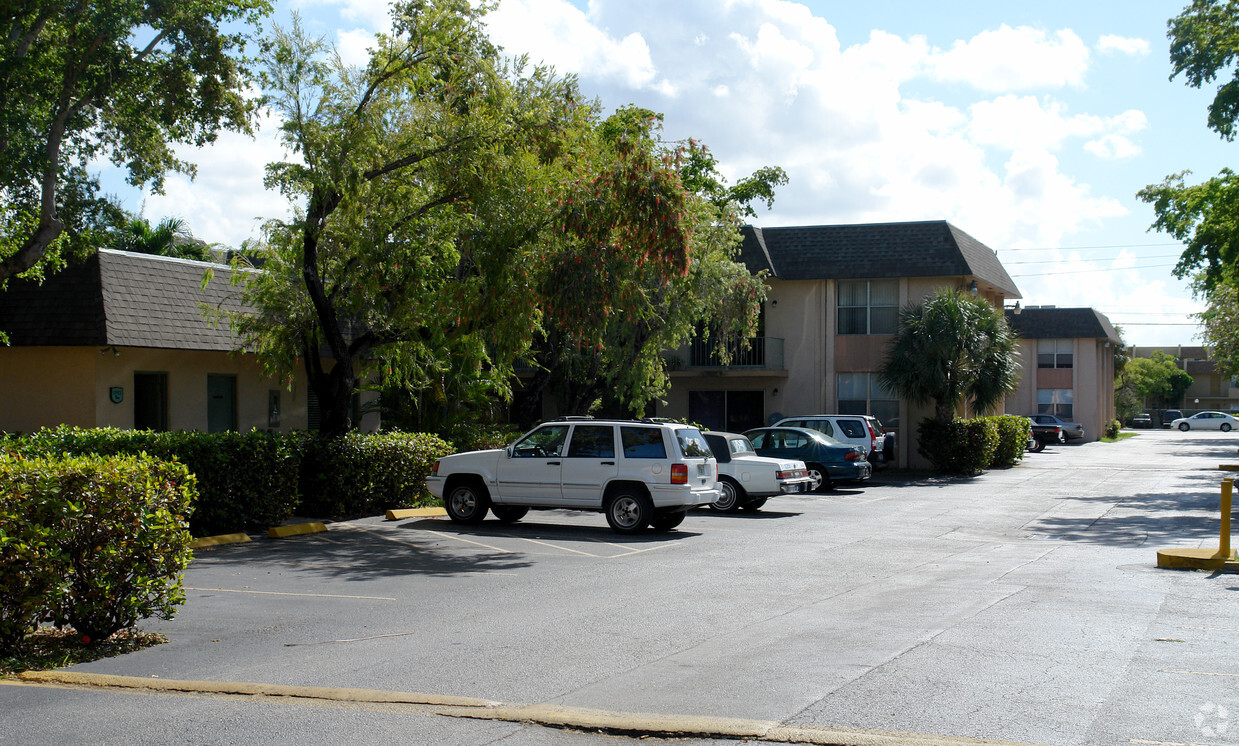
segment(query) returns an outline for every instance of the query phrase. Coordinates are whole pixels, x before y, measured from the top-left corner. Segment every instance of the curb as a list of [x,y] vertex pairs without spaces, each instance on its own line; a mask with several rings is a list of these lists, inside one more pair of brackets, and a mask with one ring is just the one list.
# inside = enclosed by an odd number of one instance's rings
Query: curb
[[250,537],[244,533],[229,534],[203,537],[192,540],[188,546],[192,549],[197,549],[214,546],[250,542]]
[[326,527],[323,523],[317,522],[309,522],[277,527],[273,527],[268,530],[268,538],[276,539],[279,538],[285,538],[290,536],[316,533],[328,531]]
[[556,705],[521,705],[473,698],[350,688],[314,687],[254,683],[171,680],[59,671],[22,672],[17,679],[33,685],[59,685],[225,695],[284,697],[341,702],[419,705],[433,707],[439,716],[488,720],[651,736],[720,738],[783,743],[800,743],[842,746],[1032,746],[1021,742],[821,726],[786,725],[773,721],[647,713],[620,712]]
[[446,516],[446,511],[442,508],[433,507],[429,508],[397,509],[386,511],[386,520],[392,521],[415,517],[440,516]]

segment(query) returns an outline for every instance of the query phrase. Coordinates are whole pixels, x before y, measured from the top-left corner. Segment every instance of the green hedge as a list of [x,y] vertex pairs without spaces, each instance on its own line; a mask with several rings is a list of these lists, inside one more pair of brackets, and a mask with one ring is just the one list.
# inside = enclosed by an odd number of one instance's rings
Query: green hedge
[[1120,433],[1122,425],[1119,420],[1112,420],[1106,425],[1104,436],[1110,440],[1117,439]]
[[425,480],[436,460],[454,451],[447,443],[435,435],[391,432],[368,435],[352,433],[331,441],[310,437],[306,442],[301,487],[303,499],[300,511],[307,515],[335,518],[377,514],[393,508],[414,507],[430,503],[431,497],[425,487]]
[[992,463],[999,443],[999,438],[996,424],[987,418],[958,419],[945,423],[931,419],[924,419],[918,427],[918,452],[929,460],[935,470],[943,473],[963,475],[979,474]]
[[223,533],[264,531],[283,522],[293,515],[298,503],[298,491],[304,436],[292,436],[253,431],[243,434],[233,432],[210,434],[189,431],[163,432],[124,430],[109,428],[87,429],[62,426],[6,441],[9,450],[31,455],[135,455],[145,453],[162,460],[182,462],[197,479],[200,498],[190,520],[190,530],[196,537]]
[[1031,435],[1031,420],[1027,417],[1015,415],[1003,415],[984,418],[993,422],[997,430],[998,442],[990,467],[1009,467],[1018,464],[1023,458],[1027,451],[1028,442]]
[[255,431],[244,433],[161,432],[63,427],[7,439],[0,443],[0,451],[34,456],[147,454],[161,460],[182,462],[197,479],[199,498],[190,519],[190,531],[195,537],[236,532],[262,532],[298,513],[309,517],[336,518],[379,513],[391,507],[415,506],[430,501],[423,483],[436,459],[453,451],[447,443],[433,435],[390,433],[368,435],[355,433],[328,442],[311,433],[284,434]]
[[196,494],[194,478],[184,466],[145,456],[28,457],[0,454],[0,651],[14,650],[43,619],[75,628],[85,642],[100,641],[148,616],[170,619],[184,599],[180,576],[191,557],[187,522]]

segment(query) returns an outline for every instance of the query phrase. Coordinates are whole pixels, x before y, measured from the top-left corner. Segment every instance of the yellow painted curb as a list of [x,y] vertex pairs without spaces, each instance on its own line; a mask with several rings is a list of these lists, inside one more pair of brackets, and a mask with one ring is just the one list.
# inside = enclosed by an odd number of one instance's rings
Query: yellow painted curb
[[1220,553],[1218,549],[1210,548],[1172,548],[1157,551],[1157,567],[1172,569],[1200,569],[1217,570],[1231,572],[1239,572],[1239,562],[1231,561],[1228,555]]
[[342,702],[420,705],[434,707],[437,715],[464,718],[494,720],[648,735],[727,737],[767,742],[821,744],[842,746],[1031,746],[1017,742],[924,734],[814,726],[784,725],[774,721],[648,713],[632,713],[553,705],[519,705],[472,698],[377,690],[232,682],[190,681],[58,671],[25,671],[16,677],[26,684],[132,689],[136,690],[298,698]]
[[1221,470],[1230,471],[1239,471],[1239,464],[1222,464],[1217,467]]
[[493,707],[500,703],[473,698],[363,689],[327,687],[315,687],[254,683],[199,681],[132,677],[62,671],[27,671],[18,675],[19,679],[27,682],[161,691],[245,695],[255,695],[351,702],[416,704],[440,707],[473,708]]
[[327,530],[326,526],[322,523],[314,522],[269,528],[268,538],[285,538],[290,536],[323,532]]
[[444,508],[432,507],[428,508],[400,509],[386,510],[386,520],[391,521],[404,519],[414,517],[439,516],[445,516],[446,512]]
[[233,534],[219,535],[199,538],[192,541],[189,545],[191,549],[198,549],[206,547],[230,544],[250,542],[251,540],[247,534],[241,533],[235,533]]

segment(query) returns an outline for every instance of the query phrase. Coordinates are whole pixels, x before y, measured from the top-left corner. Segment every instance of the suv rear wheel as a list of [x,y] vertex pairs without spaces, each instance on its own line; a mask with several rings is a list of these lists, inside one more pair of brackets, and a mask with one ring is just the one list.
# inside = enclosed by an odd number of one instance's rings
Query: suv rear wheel
[[620,488],[609,499],[606,504],[605,511],[607,520],[612,529],[618,533],[629,534],[639,532],[649,525],[654,516],[654,508],[651,499],[631,488]]
[[462,481],[454,484],[447,494],[444,501],[447,514],[453,522],[471,525],[480,523],[485,517],[489,507],[490,499],[484,488],[472,481]]

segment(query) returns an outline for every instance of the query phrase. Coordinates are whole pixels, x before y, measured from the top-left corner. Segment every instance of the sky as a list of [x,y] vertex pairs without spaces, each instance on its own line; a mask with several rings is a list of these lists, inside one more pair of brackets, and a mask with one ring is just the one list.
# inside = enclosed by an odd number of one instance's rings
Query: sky
[[[790,176],[770,211],[758,205],[757,226],[815,225],[944,219],[995,250],[1021,291],[1023,306],[1095,307],[1121,328],[1129,345],[1200,344],[1191,314],[1204,308],[1187,282],[1170,274],[1182,246],[1166,235],[1148,231],[1155,216],[1135,193],[1187,168],[1190,182],[1209,178],[1228,165],[1232,148],[1204,125],[1212,90],[1195,90],[1170,76],[1166,23],[1187,1],[1004,2],[963,0],[945,4],[901,0],[867,3],[816,0],[503,0],[486,21],[492,39],[510,56],[525,55],[579,78],[581,89],[609,111],[631,103],[665,114],[665,139],[697,138],[709,146],[725,176],[734,181],[765,165],[782,166]],[[162,196],[125,188],[117,168],[100,166],[104,188],[153,222],[168,216],[184,218],[197,238],[234,245],[257,234],[261,219],[288,215],[289,203],[261,185],[264,164],[285,158],[270,121],[252,138],[226,133],[207,151],[181,150],[199,166],[196,180],[171,176]],[[310,30],[332,42],[346,60],[362,62],[374,32],[388,29],[387,4],[379,0],[278,0],[271,22],[288,25],[295,10]]]

